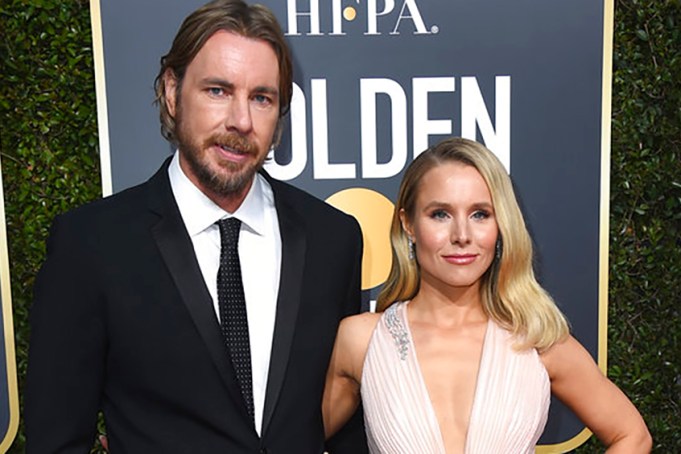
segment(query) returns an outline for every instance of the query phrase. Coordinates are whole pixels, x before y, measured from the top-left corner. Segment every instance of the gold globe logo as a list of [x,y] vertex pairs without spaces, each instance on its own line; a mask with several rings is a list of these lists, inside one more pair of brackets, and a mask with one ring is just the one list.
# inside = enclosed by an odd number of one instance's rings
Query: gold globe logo
[[357,14],[355,9],[353,7],[349,6],[343,10],[343,17],[348,21],[353,21],[356,17]]
[[364,249],[362,261],[362,289],[367,290],[378,286],[386,280],[391,266],[391,251],[389,237],[390,226],[394,207],[392,202],[380,193],[366,188],[349,188],[331,195],[326,201],[331,205],[356,218],[361,227],[364,245]]

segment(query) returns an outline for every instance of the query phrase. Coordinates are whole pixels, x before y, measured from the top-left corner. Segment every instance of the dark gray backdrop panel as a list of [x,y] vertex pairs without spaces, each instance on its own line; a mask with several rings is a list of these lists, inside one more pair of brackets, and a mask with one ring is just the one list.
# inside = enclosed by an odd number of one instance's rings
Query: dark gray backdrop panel
[[[569,2],[520,0],[513,2],[501,0],[395,1],[394,11],[376,19],[378,35],[367,35],[367,0],[337,1],[344,7],[352,7],[357,15],[355,21],[341,20],[344,36],[332,35],[332,1],[319,1],[321,36],[309,36],[310,17],[298,17],[298,36],[288,36],[295,60],[295,81],[306,97],[308,163],[304,171],[291,182],[323,198],[349,186],[370,188],[393,200],[402,172],[388,179],[363,179],[360,158],[360,79],[385,78],[398,82],[407,100],[407,130],[408,159],[412,159],[412,79],[416,77],[450,77],[455,79],[455,92],[429,94],[429,119],[452,119],[452,135],[461,135],[461,77],[476,77],[494,125],[495,76],[511,76],[511,174],[537,248],[537,270],[541,281],[569,317],[575,335],[596,358],[598,345],[599,230],[602,102],[603,2],[575,0]],[[114,192],[146,180],[172,150],[160,135],[157,109],[153,105],[153,81],[162,55],[166,52],[182,19],[202,2],[197,0],[150,2],[119,0],[101,3],[113,186]],[[327,84],[329,161],[356,164],[356,179],[314,180],[312,170],[310,79],[325,79]],[[584,427],[563,405],[554,400],[548,425],[541,442],[548,445],[570,439]],[[390,103],[380,95],[377,101],[377,133],[379,161],[388,161],[392,155]],[[419,11],[428,33],[418,35],[408,7],[398,24],[399,10],[406,4]],[[282,0],[262,1],[271,7],[288,33],[287,3]],[[283,165],[291,158],[291,142],[287,132],[274,158]],[[309,10],[309,1],[298,0],[298,11]],[[379,0],[376,5],[380,12],[387,3]],[[431,145],[444,137],[430,136]],[[397,24],[399,34],[391,34]],[[377,289],[368,292],[373,299]]]

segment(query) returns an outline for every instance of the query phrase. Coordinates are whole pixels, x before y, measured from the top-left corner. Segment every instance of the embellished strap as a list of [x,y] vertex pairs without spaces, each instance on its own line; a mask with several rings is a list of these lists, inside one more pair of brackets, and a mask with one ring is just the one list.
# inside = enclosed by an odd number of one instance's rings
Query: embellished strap
[[407,331],[401,319],[398,315],[398,306],[400,306],[404,303],[395,303],[388,308],[385,312],[384,317],[387,328],[393,339],[401,360],[405,360],[408,352],[409,339]]

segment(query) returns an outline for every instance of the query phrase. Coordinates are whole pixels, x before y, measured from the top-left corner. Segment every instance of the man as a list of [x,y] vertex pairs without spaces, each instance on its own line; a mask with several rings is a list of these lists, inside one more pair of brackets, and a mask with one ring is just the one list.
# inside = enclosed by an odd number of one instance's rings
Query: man
[[[344,316],[360,310],[361,233],[355,220],[287,184],[273,180],[260,168],[280,131],[280,122],[288,109],[292,92],[291,62],[282,32],[269,9],[247,5],[240,0],[216,0],[195,11],[182,24],[155,82],[163,133],[179,149],[148,182],[56,218],[48,244],[48,257],[36,280],[25,406],[27,453],[90,452],[95,434],[98,410],[104,413],[111,453],[321,453],[324,448],[321,403],[325,374],[338,322]],[[351,452],[363,452],[367,446],[344,442]]]

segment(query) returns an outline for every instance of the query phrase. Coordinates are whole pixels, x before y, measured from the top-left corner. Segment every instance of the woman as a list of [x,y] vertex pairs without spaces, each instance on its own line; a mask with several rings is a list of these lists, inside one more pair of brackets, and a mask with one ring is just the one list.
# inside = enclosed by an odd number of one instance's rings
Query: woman
[[377,313],[365,313],[342,320],[327,376],[323,408],[327,437],[341,427],[357,406],[361,395],[371,453],[532,453],[546,423],[551,392],[569,406],[612,452],[649,452],[652,442],[642,417],[624,394],[602,374],[588,353],[569,333],[566,320],[547,293],[536,282],[532,268],[532,245],[508,176],[498,159],[481,144],[464,139],[448,139],[422,153],[407,169],[400,188],[391,227],[393,262],[391,272],[377,301]]

